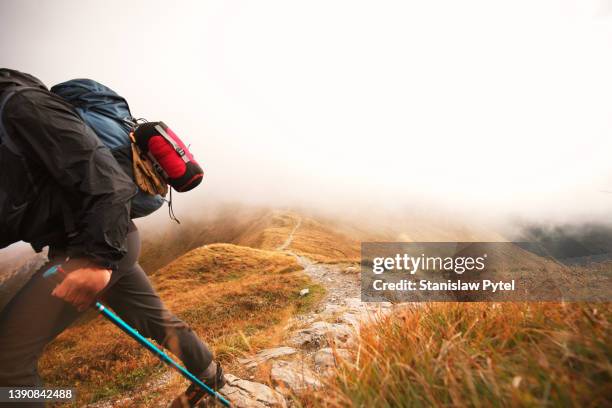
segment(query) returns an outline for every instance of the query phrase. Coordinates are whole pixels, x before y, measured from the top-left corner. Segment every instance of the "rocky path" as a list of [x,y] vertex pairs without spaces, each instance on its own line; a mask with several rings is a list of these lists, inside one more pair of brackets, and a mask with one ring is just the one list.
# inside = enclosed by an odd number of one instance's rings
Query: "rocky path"
[[[228,393],[226,389],[222,390],[237,408],[255,407],[256,408],[293,406],[292,396],[321,386],[323,378],[342,360],[351,360],[352,356],[351,350],[356,340],[360,324],[382,314],[388,313],[392,305],[379,303],[373,304],[362,303],[360,299],[360,283],[357,265],[342,266],[317,263],[306,257],[295,253],[289,249],[295,233],[301,225],[301,219],[298,219],[294,228],[284,243],[276,249],[294,255],[309,277],[326,288],[326,295],[317,309],[307,314],[294,317],[286,327],[287,334],[283,343],[274,348],[263,350],[251,357],[239,360],[250,372],[255,373],[261,365],[269,366],[272,389],[266,385],[245,381],[239,387],[244,393],[237,399],[231,397],[235,392]],[[265,392],[262,397],[258,392],[264,390],[261,386],[265,386]],[[230,390],[237,383],[230,381]],[[256,384],[258,389],[246,390]],[[303,290],[304,297],[310,295]]]

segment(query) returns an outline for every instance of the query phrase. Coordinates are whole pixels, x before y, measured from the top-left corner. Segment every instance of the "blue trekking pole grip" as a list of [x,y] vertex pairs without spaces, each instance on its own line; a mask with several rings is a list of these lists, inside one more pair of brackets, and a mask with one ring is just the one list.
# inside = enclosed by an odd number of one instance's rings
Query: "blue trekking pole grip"
[[[182,366],[175,362],[172,358],[120,318],[101,303],[96,301],[95,309],[108,320],[138,342],[141,345],[157,356],[160,360],[174,368],[184,377],[198,386],[207,393],[219,401],[223,405],[227,407],[231,406],[230,402]],[[52,267],[43,273],[43,278],[54,278],[65,273],[60,265]]]

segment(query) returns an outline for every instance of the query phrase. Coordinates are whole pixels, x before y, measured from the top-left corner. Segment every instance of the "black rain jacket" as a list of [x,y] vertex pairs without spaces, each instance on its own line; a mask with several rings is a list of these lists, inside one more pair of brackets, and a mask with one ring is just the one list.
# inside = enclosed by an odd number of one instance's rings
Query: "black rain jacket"
[[130,200],[137,192],[136,186],[121,168],[107,147],[102,144],[95,134],[80,118],[69,104],[47,90],[42,82],[30,75],[9,69],[0,69],[0,99],[4,91],[17,85],[36,88],[21,91],[10,98],[1,113],[0,118],[9,137],[20,153],[15,155],[4,141],[0,141],[0,249],[20,240],[28,242],[37,251],[48,245],[66,250],[70,257],[87,257],[101,265],[113,269],[126,252],[126,237],[130,221]]

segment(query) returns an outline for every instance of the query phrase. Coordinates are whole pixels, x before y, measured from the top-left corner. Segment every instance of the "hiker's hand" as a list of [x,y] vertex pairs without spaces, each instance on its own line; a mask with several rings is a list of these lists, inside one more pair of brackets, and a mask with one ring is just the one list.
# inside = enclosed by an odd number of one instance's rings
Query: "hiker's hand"
[[86,263],[68,266],[72,261],[66,265],[66,275],[61,283],[53,290],[52,295],[72,304],[80,311],[83,311],[92,304],[100,291],[106,287],[110,280],[111,275],[111,271],[91,263]]

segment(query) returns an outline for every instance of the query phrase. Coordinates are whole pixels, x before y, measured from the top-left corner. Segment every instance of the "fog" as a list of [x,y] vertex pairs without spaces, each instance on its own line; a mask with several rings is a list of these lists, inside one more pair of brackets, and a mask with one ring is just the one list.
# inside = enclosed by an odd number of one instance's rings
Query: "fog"
[[570,0],[464,1],[179,1],[59,1],[3,0],[0,4],[0,65],[35,74],[49,86],[71,78],[90,77],[110,86],[129,100],[133,115],[164,121],[190,145],[206,172],[205,182],[197,191],[174,195],[177,214],[192,212],[215,202],[237,201],[278,206],[314,206],[352,211],[363,208],[393,211],[411,206],[440,209],[487,219],[584,220],[607,221],[612,205],[612,182],[612,2],[606,1]]

